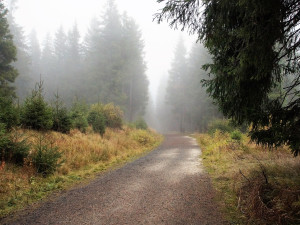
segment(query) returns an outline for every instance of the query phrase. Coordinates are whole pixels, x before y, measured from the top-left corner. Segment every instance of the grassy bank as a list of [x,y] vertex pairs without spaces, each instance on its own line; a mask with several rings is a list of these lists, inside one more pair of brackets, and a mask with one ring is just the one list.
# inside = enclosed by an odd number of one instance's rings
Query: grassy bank
[[288,149],[284,147],[271,150],[252,144],[246,135],[242,134],[240,140],[234,140],[232,133],[223,133],[217,131],[213,134],[197,134],[195,135],[203,152],[202,156],[203,162],[213,181],[213,184],[218,193],[217,197],[223,208],[226,217],[231,224],[300,224],[300,157],[295,158]]
[[139,130],[126,127],[120,130],[107,129],[103,137],[98,134],[93,133],[90,128],[85,135],[77,130],[72,130],[69,135],[55,132],[48,132],[43,134],[36,131],[26,130],[17,130],[13,135],[17,138],[26,138],[30,145],[31,151],[34,151],[41,141],[46,145],[53,146],[57,146],[62,156],[60,161],[61,165],[53,175],[46,177],[37,174],[36,169],[32,166],[32,162],[27,161],[24,166],[20,167],[10,164],[2,164],[0,171],[0,218],[13,211],[21,208],[29,204],[45,197],[54,191],[67,188],[77,183],[86,181],[93,177],[100,172],[128,161],[153,149],[161,143],[163,137],[156,133],[148,130]]

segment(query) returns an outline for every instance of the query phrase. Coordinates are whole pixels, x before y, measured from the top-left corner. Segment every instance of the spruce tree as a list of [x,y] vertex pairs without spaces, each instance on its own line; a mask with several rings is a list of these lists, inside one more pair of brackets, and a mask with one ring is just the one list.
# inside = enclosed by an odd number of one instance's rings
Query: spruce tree
[[7,16],[10,31],[13,36],[13,42],[17,49],[16,61],[12,63],[12,64],[19,74],[20,75],[16,78],[15,83],[17,95],[21,100],[24,100],[26,95],[29,94],[31,85],[30,68],[29,69],[30,61],[30,57],[28,51],[28,46],[26,38],[23,31],[22,27],[18,25],[15,21],[14,15],[17,9],[17,0],[11,0],[8,5],[9,9]]
[[123,83],[122,88],[127,98],[124,106],[125,110],[125,115],[128,120],[131,121],[143,115],[144,115],[148,99],[148,86],[149,82],[145,72],[146,66],[144,60],[144,52],[143,54],[144,46],[143,41],[141,37],[141,33],[136,23],[133,19],[128,17],[129,16],[124,15],[122,19],[123,26],[122,55],[123,60],[122,73],[122,77]]
[[16,59],[16,55],[17,53],[16,48],[13,42],[13,37],[10,32],[9,27],[9,25],[6,17],[8,12],[3,3],[3,1],[0,1],[0,50],[2,57],[1,56],[0,67],[0,98],[7,97],[14,97],[15,95],[14,88],[12,85],[16,78],[18,74],[17,70],[12,66],[12,64]]
[[[300,72],[299,66],[300,34],[299,28],[300,24],[300,2],[296,0],[268,0],[264,1],[256,0],[252,1],[204,0],[200,6],[200,0],[181,1],[169,0],[157,0],[163,2],[167,4],[157,16],[159,22],[167,18],[172,26],[176,27],[180,25],[192,32],[197,33],[213,57],[213,62],[205,67],[213,76],[205,82],[211,95],[215,100],[224,114],[240,124],[245,122],[252,125],[251,138],[259,144],[275,147],[284,144],[289,145],[296,156],[300,150],[300,124],[299,120],[300,108],[299,86]],[[291,81],[286,85],[282,87],[283,81],[288,75],[292,77]],[[283,89],[275,99],[273,94],[274,88]]]

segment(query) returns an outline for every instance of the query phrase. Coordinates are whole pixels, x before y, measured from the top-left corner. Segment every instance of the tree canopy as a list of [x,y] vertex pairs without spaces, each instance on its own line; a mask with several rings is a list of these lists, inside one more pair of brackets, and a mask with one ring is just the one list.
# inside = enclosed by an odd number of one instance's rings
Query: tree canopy
[[257,143],[274,147],[284,144],[289,145],[296,156],[300,151],[300,122],[299,118],[300,112],[300,57],[299,53],[300,47],[300,2],[296,0],[247,0],[235,1],[225,0],[221,1],[215,0],[203,0],[201,4],[200,0],[158,0],[158,2],[165,2],[165,7],[155,16],[159,23],[165,19],[175,28],[180,27],[198,35],[199,39],[208,49],[212,57],[212,63],[204,66],[210,73],[210,79],[204,81],[209,93],[216,101],[224,114],[240,124],[244,122],[251,124],[251,136]]

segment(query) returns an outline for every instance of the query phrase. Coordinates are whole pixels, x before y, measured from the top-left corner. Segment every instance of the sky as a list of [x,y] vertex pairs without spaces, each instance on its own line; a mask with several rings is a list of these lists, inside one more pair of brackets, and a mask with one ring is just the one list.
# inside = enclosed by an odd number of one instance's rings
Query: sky
[[[165,76],[170,68],[171,59],[172,60],[176,44],[181,36],[185,42],[188,49],[194,44],[197,38],[188,35],[187,32],[176,31],[171,29],[166,22],[158,25],[153,19],[155,14],[163,7],[163,3],[158,3],[154,0],[116,0],[120,13],[127,12],[127,15],[134,18],[140,28],[145,45],[145,59],[147,66],[147,75],[150,82],[150,92],[153,99],[155,99],[155,95],[161,76]],[[34,28],[37,32],[41,43],[48,32],[54,34],[61,24],[67,31],[76,22],[81,32],[84,34],[88,28],[91,18],[95,16],[99,16],[103,13],[105,4],[108,0],[19,0],[17,6],[19,7],[15,13],[16,22],[23,27],[25,33],[29,33]]]

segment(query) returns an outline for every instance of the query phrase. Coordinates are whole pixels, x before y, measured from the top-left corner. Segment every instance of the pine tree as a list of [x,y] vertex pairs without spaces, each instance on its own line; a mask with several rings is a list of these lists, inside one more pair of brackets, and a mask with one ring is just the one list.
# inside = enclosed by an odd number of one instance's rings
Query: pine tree
[[9,24],[10,33],[13,35],[13,41],[17,49],[17,56],[15,57],[18,59],[14,62],[12,64],[19,74],[15,81],[16,91],[17,91],[17,95],[21,100],[25,99],[26,94],[28,94],[30,89],[30,80],[31,82],[30,73],[30,67],[29,69],[30,62],[30,58],[28,52],[28,47],[25,35],[24,34],[22,27],[21,27],[15,22],[14,13],[16,12],[17,8],[16,3],[17,5],[17,0],[11,0],[9,4],[9,11],[7,15],[7,19]]
[[141,116],[145,113],[145,108],[147,104],[148,98],[148,86],[149,82],[145,73],[146,67],[143,56],[143,52],[144,46],[143,41],[141,38],[141,33],[137,25],[133,19],[128,17],[125,14],[122,21],[123,23],[123,33],[122,56],[123,60],[122,75],[123,84],[122,87],[123,91],[127,98],[127,100],[125,103],[125,111],[126,117],[130,122]]
[[186,88],[185,81],[186,83],[185,77],[187,72],[186,51],[182,38],[179,41],[175,50],[175,55],[169,73],[169,79],[167,89],[166,102],[172,106],[173,112],[177,115],[179,123],[179,128],[180,132],[184,132],[184,123],[186,111]]
[[[251,138],[259,144],[275,147],[284,144],[289,145],[296,156],[300,150],[300,124],[299,119],[300,109],[299,84],[300,74],[299,63],[300,57],[299,53],[300,45],[299,35],[300,17],[300,1],[294,0],[236,1],[225,0],[221,1],[213,0],[204,0],[202,7],[199,0],[181,1],[167,0],[165,6],[157,16],[159,22],[166,18],[170,21],[170,25],[175,26],[181,25],[191,32],[197,33],[213,57],[213,62],[205,67],[210,71],[212,78],[206,81],[210,95],[215,99],[223,113],[239,124],[247,123],[252,125]],[[282,92],[274,98],[273,92],[275,88],[281,89],[283,78],[293,76],[292,81],[282,88]]]
[[45,88],[46,97],[50,98],[52,93],[55,93],[56,89],[58,88],[54,88],[54,77],[55,69],[54,71],[55,64],[55,60],[52,39],[50,34],[48,33],[44,41],[41,57],[41,74],[40,74],[46,85]]
[[33,85],[39,81],[41,74],[41,51],[39,40],[38,40],[36,31],[33,29],[30,34],[29,37],[29,53],[31,61],[30,67],[31,79],[31,87],[32,89]]
[[9,98],[15,96],[14,88],[12,85],[16,78],[18,74],[17,70],[12,66],[12,64],[16,59],[16,55],[17,53],[16,48],[13,42],[13,37],[10,32],[9,27],[9,25],[6,17],[8,12],[4,5],[2,1],[0,1],[0,51],[2,54],[2,59],[0,62],[0,98],[7,97]]

